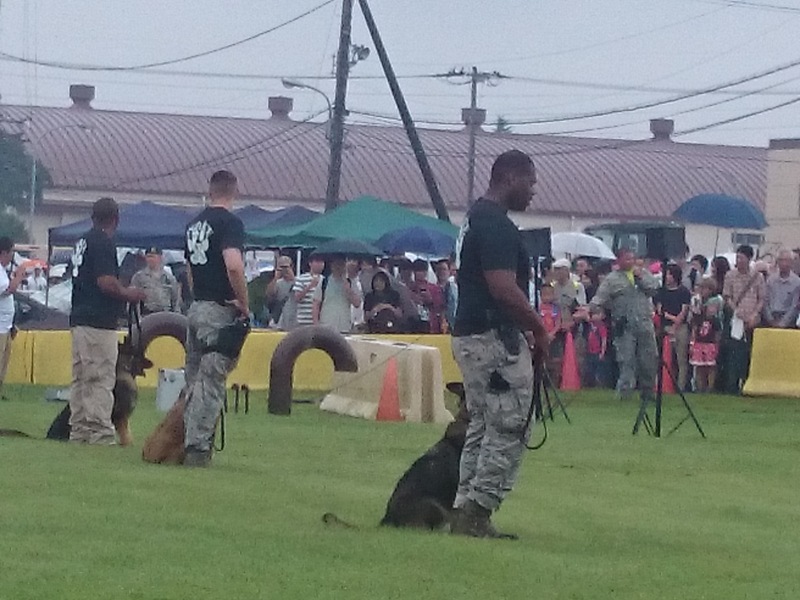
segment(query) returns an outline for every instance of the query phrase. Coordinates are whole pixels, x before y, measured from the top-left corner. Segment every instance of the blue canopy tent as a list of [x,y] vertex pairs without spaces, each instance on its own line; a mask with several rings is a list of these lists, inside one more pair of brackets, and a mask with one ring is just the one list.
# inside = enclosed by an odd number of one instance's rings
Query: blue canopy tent
[[[116,245],[143,248],[150,246],[156,246],[166,249],[183,249],[185,226],[199,210],[188,210],[156,204],[149,201],[144,201],[134,205],[124,205],[120,207],[120,223],[114,237]],[[48,236],[49,246],[73,246],[92,226],[92,219],[85,219],[77,222],[49,229]]]

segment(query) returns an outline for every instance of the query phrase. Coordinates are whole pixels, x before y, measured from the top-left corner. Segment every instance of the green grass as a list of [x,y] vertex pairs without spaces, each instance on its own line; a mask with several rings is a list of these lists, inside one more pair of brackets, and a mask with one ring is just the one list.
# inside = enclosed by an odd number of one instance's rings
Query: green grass
[[[144,391],[132,423],[138,444],[133,448],[96,448],[35,440],[0,438],[0,598],[9,600],[114,598],[159,599],[407,599],[800,598],[800,443],[797,433],[800,401],[690,397],[709,438],[703,441],[689,421],[674,435],[660,439],[629,434],[638,405],[613,400],[609,394],[583,393],[569,404],[572,426],[557,418],[543,449],[527,454],[517,487],[495,519],[499,527],[521,534],[518,542],[478,540],[376,527],[395,482],[410,463],[441,436],[441,426],[368,422],[323,413],[310,405],[296,405],[291,418],[267,415],[264,394],[255,396],[251,414],[228,414],[228,447],[207,471],[149,465],[140,460],[141,441],[159,420],[152,392]],[[6,386],[9,402],[0,403],[0,425],[42,435],[60,406],[43,402],[43,387]],[[328,529],[319,518],[328,510],[360,526],[358,530]],[[683,416],[680,405],[672,398],[664,408],[667,427]]]

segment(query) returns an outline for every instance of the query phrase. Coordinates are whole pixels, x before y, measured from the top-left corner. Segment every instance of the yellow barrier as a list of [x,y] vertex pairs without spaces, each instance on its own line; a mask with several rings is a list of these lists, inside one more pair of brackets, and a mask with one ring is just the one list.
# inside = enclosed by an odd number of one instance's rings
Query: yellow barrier
[[[71,381],[71,340],[69,331],[20,331],[14,342],[7,381],[11,383],[32,383],[56,386],[68,386]],[[247,339],[237,367],[230,375],[228,383],[246,384],[253,390],[267,390],[269,379],[269,365],[275,348],[285,334],[280,332],[261,330],[255,330]],[[330,390],[333,365],[329,357],[321,350],[312,350],[304,353],[295,365],[294,376],[294,386],[299,389],[316,390]],[[185,357],[181,344],[171,338],[162,337],[154,340],[148,349],[147,356],[154,364],[138,382],[143,387],[157,387],[158,368],[179,368],[184,365]],[[461,375],[452,355],[449,335],[403,335],[399,336],[373,336],[383,339],[436,347],[440,352],[444,382],[461,381]],[[120,339],[125,334],[120,331]]]
[[749,396],[794,397],[800,399],[800,371],[797,367],[800,342],[800,331],[794,330],[770,329],[757,329],[754,334],[749,375],[743,389],[743,394]]
[[5,382],[10,383],[32,383],[32,377],[33,354],[34,340],[34,334],[30,331],[19,331],[11,343],[11,350],[10,359],[6,376]]

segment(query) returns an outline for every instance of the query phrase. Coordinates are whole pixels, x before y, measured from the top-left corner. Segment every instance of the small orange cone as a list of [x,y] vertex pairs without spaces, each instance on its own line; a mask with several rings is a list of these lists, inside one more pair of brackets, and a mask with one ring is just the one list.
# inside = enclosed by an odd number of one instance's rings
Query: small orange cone
[[399,393],[398,386],[398,374],[396,358],[389,358],[384,376],[380,398],[376,416],[376,421],[403,421],[404,419],[400,411]]
[[577,361],[575,346],[572,332],[567,332],[562,363],[561,384],[561,390],[566,391],[577,391],[581,389],[580,376]]
[[[665,335],[663,339],[662,352],[663,360],[661,368],[662,368],[662,377],[663,381],[662,386],[662,392],[665,393],[672,394],[676,392],[670,372],[673,372],[672,349],[669,336]],[[657,388],[657,381],[656,383],[656,390]]]

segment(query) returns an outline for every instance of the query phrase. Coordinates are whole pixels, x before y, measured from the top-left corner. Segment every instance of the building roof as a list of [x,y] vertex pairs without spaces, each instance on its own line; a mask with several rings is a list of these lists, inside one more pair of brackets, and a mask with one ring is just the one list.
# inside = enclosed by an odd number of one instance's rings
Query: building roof
[[[0,126],[9,131],[23,131],[26,127],[12,122],[29,118],[33,150],[49,171],[55,188],[64,189],[170,195],[205,194],[209,174],[218,168],[229,168],[238,175],[243,198],[318,205],[325,196],[328,156],[325,124],[293,121],[285,118],[248,119],[66,108],[0,105]],[[686,199],[702,193],[722,193],[743,197],[764,209],[766,191],[767,149],[680,143],[668,140],[633,141],[544,135],[479,133],[476,145],[476,192],[486,188],[490,166],[496,156],[513,147],[530,154],[536,162],[539,182],[531,211],[547,214],[597,218],[667,217]],[[403,128],[361,125],[347,125],[340,198],[346,200],[369,194],[415,208],[431,209],[431,203]],[[466,208],[468,135],[466,131],[418,130],[446,205],[451,209]]]

